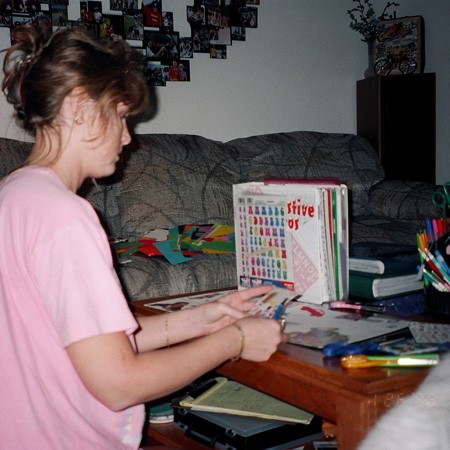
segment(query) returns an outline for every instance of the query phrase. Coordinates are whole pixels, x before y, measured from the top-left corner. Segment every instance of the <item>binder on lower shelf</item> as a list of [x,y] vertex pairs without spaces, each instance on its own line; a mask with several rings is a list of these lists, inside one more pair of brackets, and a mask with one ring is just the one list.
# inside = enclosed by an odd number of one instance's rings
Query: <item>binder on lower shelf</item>
[[245,417],[227,414],[191,410],[183,408],[174,408],[174,424],[189,437],[211,448],[227,450],[283,450],[309,442],[322,437],[322,419],[316,416],[307,424],[291,424],[266,420],[250,417]]

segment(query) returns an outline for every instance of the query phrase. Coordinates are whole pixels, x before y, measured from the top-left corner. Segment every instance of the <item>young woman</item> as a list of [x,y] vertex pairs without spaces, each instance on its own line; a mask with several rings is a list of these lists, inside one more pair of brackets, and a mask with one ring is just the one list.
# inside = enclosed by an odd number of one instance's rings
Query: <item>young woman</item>
[[14,44],[5,55],[3,88],[22,126],[35,134],[35,144],[25,164],[0,183],[0,235],[3,243],[0,255],[0,415],[1,448],[74,449],[139,448],[144,418],[143,403],[179,389],[207,371],[236,356],[255,361],[267,360],[285,338],[277,321],[246,317],[255,296],[268,292],[266,287],[239,292],[198,308],[136,320],[130,312],[114,271],[107,238],[91,205],[75,193],[86,178],[106,177],[114,172],[123,146],[131,142],[125,117],[146,109],[148,98],[141,60],[123,41],[99,41],[78,29],[62,29],[49,36],[40,35],[32,26],[15,30]]

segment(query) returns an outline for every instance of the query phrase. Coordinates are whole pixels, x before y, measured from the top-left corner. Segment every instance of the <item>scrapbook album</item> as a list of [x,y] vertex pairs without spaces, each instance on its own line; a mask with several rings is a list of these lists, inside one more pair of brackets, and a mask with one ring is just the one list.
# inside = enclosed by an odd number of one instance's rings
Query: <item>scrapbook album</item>
[[233,193],[238,287],[247,287],[268,283],[290,289],[301,295],[301,301],[318,304],[346,298],[348,294],[348,229],[347,225],[348,213],[347,187],[334,181],[319,180],[315,182],[311,180],[271,180],[264,182],[253,182],[233,185]]

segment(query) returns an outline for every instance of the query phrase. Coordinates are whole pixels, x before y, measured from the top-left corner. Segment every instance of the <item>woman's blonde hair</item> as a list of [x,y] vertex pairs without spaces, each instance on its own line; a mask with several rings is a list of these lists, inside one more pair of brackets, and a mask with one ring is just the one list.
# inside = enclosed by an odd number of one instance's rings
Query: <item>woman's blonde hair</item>
[[123,40],[112,41],[96,38],[89,32],[82,28],[62,28],[52,34],[45,33],[30,25],[17,27],[12,36],[14,43],[6,53],[3,66],[5,76],[1,87],[6,95],[7,101],[13,105],[17,116],[24,129],[34,132],[39,128],[53,125],[65,97],[76,88],[82,88],[90,98],[96,102],[101,117],[106,123],[119,102],[127,104],[129,115],[135,115],[145,111],[149,100],[149,91],[146,83],[142,56],[134,50]]

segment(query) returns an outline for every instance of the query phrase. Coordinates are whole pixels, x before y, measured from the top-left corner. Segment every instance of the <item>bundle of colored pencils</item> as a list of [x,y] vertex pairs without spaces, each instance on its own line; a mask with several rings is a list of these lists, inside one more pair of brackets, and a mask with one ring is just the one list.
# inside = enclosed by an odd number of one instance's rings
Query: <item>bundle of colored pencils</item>
[[420,270],[423,276],[424,280],[426,286],[430,284],[436,289],[441,292],[446,292],[450,293],[450,268],[442,255],[437,248],[436,242],[441,238],[449,235],[449,223],[447,218],[439,218],[435,219],[426,219],[426,229],[417,233],[417,244],[421,262]]

